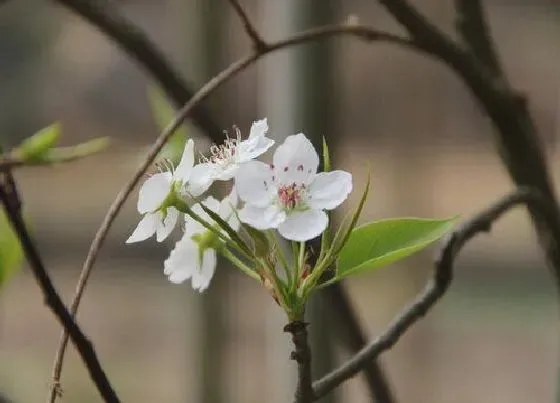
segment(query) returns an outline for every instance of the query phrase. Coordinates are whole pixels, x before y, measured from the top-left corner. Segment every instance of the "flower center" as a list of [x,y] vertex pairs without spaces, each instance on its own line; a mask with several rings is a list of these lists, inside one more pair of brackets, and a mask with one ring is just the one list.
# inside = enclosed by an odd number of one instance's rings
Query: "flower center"
[[279,187],[277,192],[278,198],[281,204],[285,209],[292,210],[299,206],[300,202],[302,201],[305,190],[305,184],[300,184],[292,183],[292,184]]
[[215,144],[210,147],[210,151],[211,155],[207,158],[206,156],[202,158],[203,162],[210,162],[215,164],[226,165],[232,162],[235,158],[237,154],[237,149],[238,145],[241,141],[241,134],[238,128],[234,127],[236,138],[229,137],[228,131],[225,131],[226,138],[223,144],[219,146]]

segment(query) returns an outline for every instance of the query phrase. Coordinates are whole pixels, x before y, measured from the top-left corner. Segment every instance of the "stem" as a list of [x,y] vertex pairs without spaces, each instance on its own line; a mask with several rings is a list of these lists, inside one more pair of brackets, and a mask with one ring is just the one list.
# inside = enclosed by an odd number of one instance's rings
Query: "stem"
[[294,403],[311,403],[314,399],[314,394],[312,386],[311,359],[311,353],[308,341],[308,333],[306,328],[308,324],[302,321],[297,320],[291,322],[283,328],[285,332],[291,333],[294,349],[289,358],[296,361],[298,366],[298,377],[297,386],[294,399]]

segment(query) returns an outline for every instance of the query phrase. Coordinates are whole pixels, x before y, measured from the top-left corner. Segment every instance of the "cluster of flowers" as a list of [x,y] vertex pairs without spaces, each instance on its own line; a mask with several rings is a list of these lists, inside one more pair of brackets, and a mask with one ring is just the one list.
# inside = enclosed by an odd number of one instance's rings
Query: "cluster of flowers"
[[[211,146],[209,157],[203,157],[197,165],[194,160],[194,145],[192,139],[187,142],[180,162],[175,168],[169,163],[165,170],[150,176],[140,188],[137,209],[143,217],[126,243],[144,241],[155,234],[159,243],[167,238],[179,221],[184,221],[184,233],[164,263],[164,272],[172,283],[181,283],[191,278],[193,288],[202,292],[207,288],[215,271],[218,251],[224,255],[249,274],[259,271],[247,266],[232,253],[230,249],[245,252],[235,241],[244,229],[249,237],[255,238],[255,234],[260,232],[265,240],[272,230],[277,230],[282,237],[290,241],[303,242],[319,236],[328,226],[328,216],[325,210],[332,210],[341,204],[348,196],[352,189],[352,176],[347,172],[338,170],[318,173],[319,156],[307,137],[301,133],[289,136],[275,151],[272,165],[254,160],[271,148],[275,142],[267,137],[268,129],[267,119],[253,122],[248,138],[243,141],[237,128],[235,138],[228,137],[222,146]],[[227,181],[233,180],[232,192],[220,202],[211,196],[203,197],[214,181]],[[254,252],[248,252],[245,257],[255,256]]]

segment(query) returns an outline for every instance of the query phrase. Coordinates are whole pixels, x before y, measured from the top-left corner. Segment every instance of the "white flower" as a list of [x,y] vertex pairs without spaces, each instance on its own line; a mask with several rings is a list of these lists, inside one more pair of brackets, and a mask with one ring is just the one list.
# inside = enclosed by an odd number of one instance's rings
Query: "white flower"
[[[217,234],[208,229],[188,215],[185,222],[185,234],[177,243],[164,263],[164,273],[172,283],[181,283],[190,278],[193,288],[202,292],[207,288],[214,274],[217,262],[216,249],[222,243]],[[237,203],[237,195],[234,188],[229,196],[220,202],[211,196],[202,202],[207,208],[218,213],[220,217],[227,221],[232,228],[237,231],[240,224],[234,210]],[[216,224],[198,203],[192,207],[193,211],[211,225]]]
[[331,210],[341,204],[352,190],[352,175],[344,171],[336,171],[317,173],[319,158],[311,143],[302,133],[287,137],[284,143],[278,147],[274,154],[273,165],[267,165],[258,161],[253,161],[240,167],[235,180],[239,197],[245,202],[245,206],[239,211],[239,220],[261,230],[276,228],[284,238],[296,241],[304,241],[317,237],[327,228],[328,216],[323,210]]
[[242,141],[239,129],[235,128],[236,134],[236,138],[226,138],[224,144],[220,146],[213,145],[210,150],[212,155],[207,158],[205,156],[203,162],[195,166],[193,176],[197,178],[201,185],[207,188],[216,180],[225,181],[232,179],[241,165],[259,156],[268,150],[274,144],[274,140],[266,137],[268,130],[267,118],[253,122],[248,139]]
[[125,243],[132,243],[149,239],[155,232],[157,241],[160,242],[167,238],[175,226],[180,213],[174,206],[166,206],[166,202],[177,192],[180,194],[186,192],[194,196],[198,196],[206,190],[203,184],[189,180],[193,177],[194,153],[194,143],[190,138],[186,144],[180,163],[174,170],[154,174],[146,180],[140,189],[137,207],[138,212],[144,216]]

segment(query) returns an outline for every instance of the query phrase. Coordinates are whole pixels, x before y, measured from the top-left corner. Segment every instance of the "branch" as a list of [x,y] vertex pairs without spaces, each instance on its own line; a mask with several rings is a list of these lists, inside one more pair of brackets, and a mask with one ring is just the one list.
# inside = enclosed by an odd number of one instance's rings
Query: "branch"
[[44,301],[70,336],[88,371],[90,376],[102,397],[107,402],[116,403],[120,401],[112,387],[99,361],[91,341],[84,334],[64,305],[49,276],[36,247],[24,223],[21,212],[21,202],[11,172],[5,172],[0,185],[0,201],[3,205],[7,216],[13,228],[19,239],[33,274],[43,294]]
[[435,263],[435,269],[433,277],[427,285],[423,293],[394,320],[383,334],[362,349],[353,357],[345,363],[313,384],[315,398],[319,399],[362,370],[368,362],[375,359],[383,352],[393,347],[407,330],[420,319],[425,316],[437,301],[444,295],[452,281],[454,262],[459,252],[467,242],[481,232],[488,232],[492,224],[502,216],[508,210],[519,204],[528,204],[540,209],[546,216],[551,214],[551,207],[538,192],[522,188],[506,196],[485,210],[476,215],[450,234],[443,246]]
[[[125,202],[167,141],[182,123],[204,99],[223,84],[268,54],[289,47],[316,40],[345,35],[359,38],[364,40],[390,43],[423,52],[427,51],[422,45],[403,37],[359,25],[334,25],[316,28],[301,32],[286,39],[268,44],[267,48],[258,52],[254,52],[236,61],[209,81],[195,93],[180,110],[173,121],[158,137],[135,174],[121,190],[107,212],[91,244],[78,281],[74,297],[71,306],[71,312],[75,315],[79,307],[80,302],[96,259],[111,226]],[[60,382],[60,378],[68,337],[66,332],[61,337],[55,360],[53,371],[53,384],[56,385]],[[57,399],[54,391],[51,395],[51,403]],[[58,387],[54,386],[53,391]]]
[[488,68],[498,75],[503,75],[500,61],[489,31],[489,28],[484,15],[483,6],[480,0],[455,0],[457,12],[457,27],[465,42],[469,47],[472,53],[478,57]]
[[254,49],[257,51],[262,51],[266,49],[267,45],[263,38],[258,32],[256,28],[249,18],[247,14],[241,5],[238,0],[228,0],[240,18],[246,32],[251,39],[253,43]]
[[298,380],[294,399],[294,403],[311,403],[314,399],[312,386],[311,365],[311,353],[308,341],[307,323],[299,321],[295,321],[290,323],[284,327],[284,331],[292,334],[292,339],[295,349],[291,354],[290,358],[296,361],[298,366]]
[[[332,318],[335,330],[341,333],[350,353],[355,354],[366,345],[367,341],[366,336],[362,328],[355,312],[351,305],[348,294],[346,293],[342,283],[336,283],[331,286],[323,290],[319,295],[325,299],[331,306],[334,311]],[[372,400],[377,403],[391,403],[395,402],[395,398],[380,363],[376,360],[371,360],[365,363],[362,369]]]
[[440,59],[456,72],[471,91],[492,121],[495,127],[495,142],[498,148],[498,152],[511,177],[517,186],[536,188],[553,207],[549,216],[544,218],[539,210],[530,205],[529,211],[542,248],[545,252],[548,264],[554,275],[557,288],[560,292],[560,211],[543,151],[533,120],[528,110],[525,97],[509,85],[507,78],[502,74],[498,75],[478,57],[466,51],[431,24],[411,5],[405,0],[378,0],[408,31],[413,41],[422,45],[428,54]]
[[[80,16],[102,32],[150,74],[154,78],[177,107],[181,107],[193,96],[194,92],[190,90],[191,86],[184,81],[159,50],[135,25],[130,22],[115,9],[110,6],[110,2],[93,0],[52,0],[64,6],[74,13]],[[209,111],[202,105],[196,105],[191,114],[195,123],[215,142],[221,142],[222,132],[221,128],[217,126]]]

